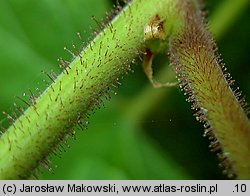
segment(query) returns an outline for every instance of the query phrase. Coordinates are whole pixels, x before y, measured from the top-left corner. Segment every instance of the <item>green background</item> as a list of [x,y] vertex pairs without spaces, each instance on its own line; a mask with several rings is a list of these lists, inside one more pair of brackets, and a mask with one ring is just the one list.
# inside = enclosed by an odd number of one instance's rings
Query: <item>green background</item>
[[[39,179],[225,179],[219,168],[216,153],[211,153],[209,149],[209,141],[202,137],[204,127],[194,119],[193,112],[179,88],[159,89],[153,89],[150,85],[143,72],[140,63],[133,67],[134,71],[123,79],[122,86],[116,90],[117,95],[112,95],[111,101],[107,101],[103,107],[90,117],[88,129],[84,130],[76,129],[77,135],[76,140],[70,140],[70,147],[65,152],[60,148],[62,152],[49,158],[57,167],[53,166],[54,175],[42,168]],[[53,70],[59,74],[57,58],[62,57],[70,60],[70,56],[63,50],[64,45],[72,49],[72,44],[80,46],[81,42],[75,33],[81,32],[82,37],[86,42],[92,35],[90,26],[96,29],[97,25],[89,18],[93,15],[100,20],[112,9],[113,2],[109,0],[42,0],[38,1],[28,0],[0,0],[0,111],[12,112],[14,102],[21,104],[14,96],[21,96],[30,89],[34,92],[36,88],[45,89],[46,85],[41,81],[48,78],[41,71],[48,71]],[[214,19],[220,23],[214,30],[222,33],[215,33],[219,49],[226,65],[236,82],[235,87],[239,86],[250,103],[250,70],[249,66],[250,58],[249,52],[250,48],[250,7],[248,2],[227,24],[222,16],[230,15],[230,9],[227,13],[223,13],[223,2],[234,4],[235,0],[225,0],[221,1],[211,0],[207,2],[208,18],[217,13],[222,13]],[[156,72],[163,68],[160,57],[154,67]],[[6,128],[6,118],[1,112],[0,121]],[[168,81],[169,77],[165,77],[163,81]]]

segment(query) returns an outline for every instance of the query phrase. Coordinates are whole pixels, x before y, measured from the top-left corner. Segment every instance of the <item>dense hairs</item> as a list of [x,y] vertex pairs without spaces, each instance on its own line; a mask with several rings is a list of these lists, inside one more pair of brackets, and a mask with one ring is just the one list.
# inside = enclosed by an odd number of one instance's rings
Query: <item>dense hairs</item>
[[[241,105],[245,105],[245,101],[240,98],[231,87],[233,83],[232,78],[227,76],[230,75],[225,72],[225,67],[222,63],[217,51],[217,47],[204,22],[204,15],[199,9],[195,9],[193,4],[186,0],[186,4],[181,4],[182,10],[187,10],[183,14],[185,21],[184,30],[171,42],[170,57],[171,61],[178,76],[180,87],[184,94],[190,97],[186,100],[192,103],[192,107],[196,112],[194,115],[198,121],[204,123],[205,130],[204,135],[208,137],[211,142],[210,146],[212,150],[217,152],[218,156],[221,161],[220,165],[225,173],[230,177],[249,178],[250,172],[249,160],[250,154],[250,143],[247,138],[250,136],[250,123]],[[244,145],[240,146],[236,144],[243,141]]]

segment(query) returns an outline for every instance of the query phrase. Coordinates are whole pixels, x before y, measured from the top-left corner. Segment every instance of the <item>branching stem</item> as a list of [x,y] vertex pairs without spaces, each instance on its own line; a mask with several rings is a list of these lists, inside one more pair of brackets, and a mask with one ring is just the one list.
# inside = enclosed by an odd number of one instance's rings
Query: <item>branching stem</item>
[[24,179],[29,177],[39,165],[44,165],[44,161],[47,157],[61,141],[65,141],[65,138],[72,134],[72,126],[77,125],[84,126],[89,113],[99,106],[102,101],[101,99],[107,95],[112,87],[120,84],[118,77],[130,70],[130,66],[138,56],[141,56],[144,52],[145,45],[144,40],[144,27],[157,15],[163,20],[168,22],[163,24],[166,33],[170,35],[177,28],[181,25],[175,5],[176,0],[134,0],[123,9],[100,33],[83,51],[78,54],[71,54],[75,58],[69,65],[64,61],[61,63],[64,70],[45,91],[40,97],[33,101],[29,108],[24,112],[2,136],[0,142],[0,179]]

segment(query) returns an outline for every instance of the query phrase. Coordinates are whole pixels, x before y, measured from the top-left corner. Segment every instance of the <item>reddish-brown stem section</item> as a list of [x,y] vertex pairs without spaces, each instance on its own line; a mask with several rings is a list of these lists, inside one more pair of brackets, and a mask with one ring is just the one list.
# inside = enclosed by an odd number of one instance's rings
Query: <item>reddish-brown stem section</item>
[[245,110],[242,106],[243,101],[239,97],[238,93],[231,89],[232,81],[225,72],[224,65],[221,65],[221,61],[218,56],[215,42],[213,40],[211,35],[207,30],[203,20],[203,15],[201,11],[194,9],[192,3],[187,3],[183,9],[184,11],[185,23],[183,32],[175,39],[171,42],[170,58],[174,66],[179,78],[181,88],[185,93],[189,95],[188,101],[192,102],[192,108],[197,111],[195,115],[197,120],[204,123],[205,130],[205,134],[211,141],[211,146],[212,150],[217,151],[218,155],[221,160],[221,165],[230,178],[236,176],[240,179],[250,179],[250,123]]

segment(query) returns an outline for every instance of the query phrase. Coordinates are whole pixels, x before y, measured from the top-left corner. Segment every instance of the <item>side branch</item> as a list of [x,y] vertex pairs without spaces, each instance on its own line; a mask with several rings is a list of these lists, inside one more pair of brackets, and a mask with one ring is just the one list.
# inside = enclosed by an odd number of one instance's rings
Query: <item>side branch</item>
[[179,79],[181,89],[189,96],[188,101],[192,102],[192,108],[197,111],[195,114],[197,120],[204,123],[205,130],[205,134],[211,141],[211,147],[213,151],[217,151],[221,161],[221,165],[230,178],[236,176],[240,179],[250,179],[250,123],[247,115],[247,111],[241,106],[245,106],[244,100],[239,97],[239,93],[233,90],[231,86],[233,82],[228,73],[225,73],[225,68],[218,56],[216,46],[211,35],[207,30],[203,20],[203,14],[198,10],[193,8],[191,4],[186,5],[185,19],[186,18],[184,30],[177,38],[173,40],[170,52],[170,56],[171,60]]

